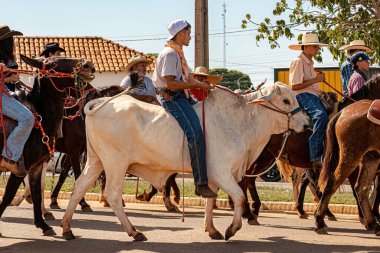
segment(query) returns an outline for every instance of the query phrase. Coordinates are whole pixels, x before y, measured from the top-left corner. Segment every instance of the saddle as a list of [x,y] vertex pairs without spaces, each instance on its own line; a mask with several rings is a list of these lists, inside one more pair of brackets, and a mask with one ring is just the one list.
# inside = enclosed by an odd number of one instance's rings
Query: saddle
[[374,123],[378,125],[380,125],[380,100],[374,100],[371,105],[368,111],[367,116],[368,120],[369,120]]

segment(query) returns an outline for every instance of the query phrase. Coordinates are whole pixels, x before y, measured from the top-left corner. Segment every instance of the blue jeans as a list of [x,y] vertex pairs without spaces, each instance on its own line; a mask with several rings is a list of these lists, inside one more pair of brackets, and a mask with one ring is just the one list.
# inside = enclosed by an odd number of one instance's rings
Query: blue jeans
[[3,115],[15,120],[18,124],[10,134],[7,139],[7,144],[9,151],[6,150],[4,146],[2,156],[12,160],[16,162],[20,159],[25,144],[32,130],[34,123],[34,116],[32,112],[14,98],[10,97],[3,93],[2,96],[2,109]]
[[167,111],[170,112],[177,121],[187,137],[190,154],[192,170],[193,171],[194,181],[196,185],[203,185],[208,184],[207,169],[205,155],[205,146],[202,129],[197,115],[195,111],[191,105],[192,101],[186,98],[183,91],[179,91],[177,92],[173,92],[174,95],[170,96],[170,101],[165,101],[164,97],[161,100],[162,104]]
[[318,96],[306,92],[297,95],[296,98],[302,109],[304,109],[307,115],[311,118],[313,125],[313,132],[309,139],[309,145],[310,161],[312,162],[316,161],[320,161],[324,151],[325,131],[328,121],[328,116],[325,110],[318,97]]

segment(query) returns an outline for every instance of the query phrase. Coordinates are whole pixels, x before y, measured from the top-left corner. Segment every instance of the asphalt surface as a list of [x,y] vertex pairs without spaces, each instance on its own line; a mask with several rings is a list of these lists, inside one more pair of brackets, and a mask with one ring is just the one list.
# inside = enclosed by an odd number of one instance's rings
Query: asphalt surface
[[[261,226],[250,226],[244,221],[242,229],[228,241],[212,241],[204,231],[203,226],[203,208],[186,208],[185,222],[183,222],[181,213],[168,213],[162,205],[129,204],[125,211],[136,228],[143,232],[149,241],[144,242],[135,242],[126,234],[111,209],[102,207],[96,202],[90,202],[95,212],[91,213],[84,213],[79,210],[74,214],[72,229],[78,239],[71,241],[62,240],[60,222],[65,210],[54,210],[53,212],[57,220],[53,221],[47,221],[54,229],[58,235],[53,237],[42,236],[42,232],[33,225],[33,214],[31,206],[25,202],[19,207],[8,207],[0,221],[0,231],[3,235],[0,239],[0,252],[35,253],[55,252],[53,253],[96,252],[197,252],[219,253],[240,252],[273,252],[277,253],[292,252],[302,252],[306,253],[317,252],[380,252],[380,237],[376,237],[372,231],[366,231],[358,221],[356,216],[348,215],[337,215],[338,222],[327,221],[329,235],[317,235],[312,230],[314,222],[312,218],[305,220],[298,219],[294,213],[284,213],[262,212],[259,218]],[[226,209],[216,211],[214,222],[215,226],[223,234],[232,220],[232,212]],[[60,200],[60,204],[63,208],[67,206],[67,201]]]

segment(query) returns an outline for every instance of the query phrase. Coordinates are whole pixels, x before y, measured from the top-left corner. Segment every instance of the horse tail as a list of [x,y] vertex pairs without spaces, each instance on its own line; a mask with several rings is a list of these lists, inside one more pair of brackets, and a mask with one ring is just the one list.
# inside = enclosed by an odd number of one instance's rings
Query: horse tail
[[334,116],[327,126],[326,135],[326,145],[325,156],[323,162],[322,168],[318,182],[319,187],[322,192],[325,189],[328,179],[334,172],[338,164],[339,160],[339,147],[337,139],[335,130],[336,128],[336,124],[341,114],[342,113],[338,113],[338,114]]
[[291,182],[292,182],[292,176],[294,172],[293,168],[289,163],[278,160],[277,161],[277,166],[280,172],[286,181]]

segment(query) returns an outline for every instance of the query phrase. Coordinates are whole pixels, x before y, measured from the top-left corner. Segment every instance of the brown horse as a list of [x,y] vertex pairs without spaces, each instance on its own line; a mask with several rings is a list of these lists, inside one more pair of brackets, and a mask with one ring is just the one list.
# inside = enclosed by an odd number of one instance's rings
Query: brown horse
[[319,180],[319,186],[323,191],[321,199],[315,212],[316,225],[315,231],[320,234],[327,234],[326,227],[324,220],[324,216],[330,199],[344,180],[354,172],[358,168],[358,176],[355,188],[358,196],[359,206],[364,215],[366,228],[375,229],[375,234],[380,237],[380,225],[376,220],[371,209],[369,198],[370,185],[374,180],[380,164],[380,126],[371,122],[367,118],[367,113],[372,101],[368,100],[364,100],[355,103],[345,108],[337,115],[333,119],[328,125],[327,134],[327,144],[325,156],[321,173]]

